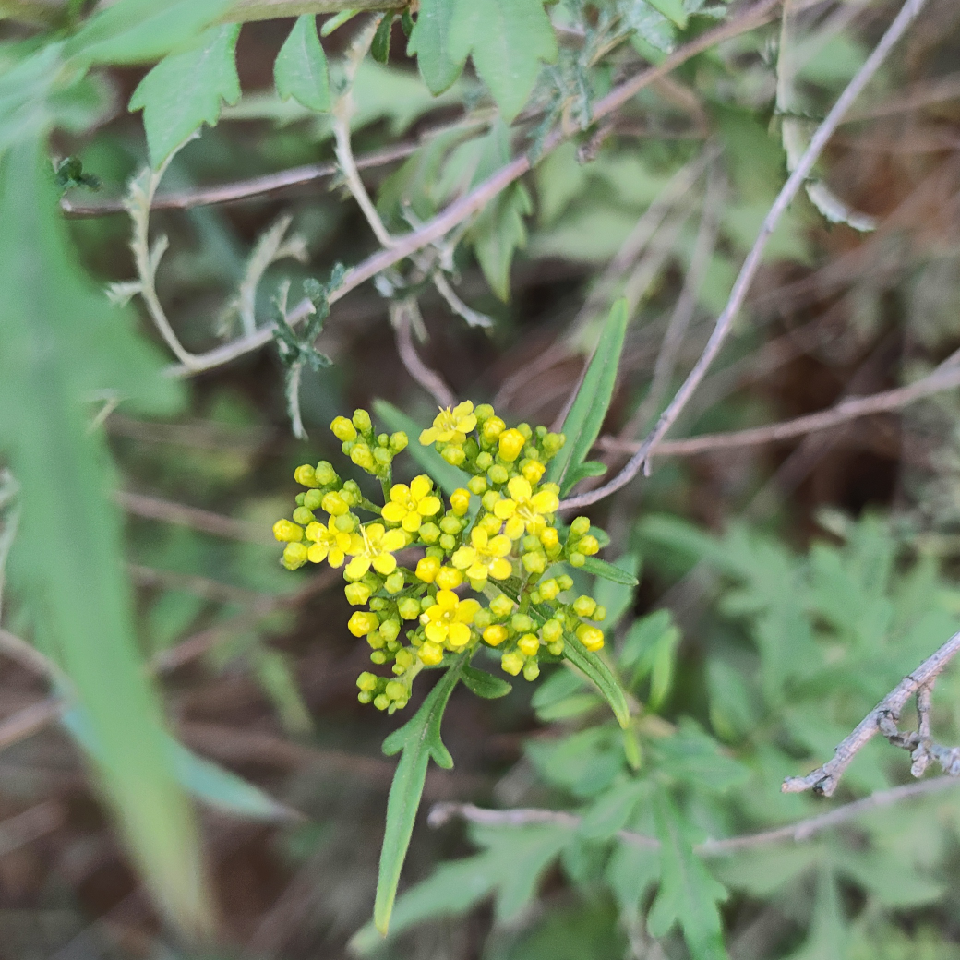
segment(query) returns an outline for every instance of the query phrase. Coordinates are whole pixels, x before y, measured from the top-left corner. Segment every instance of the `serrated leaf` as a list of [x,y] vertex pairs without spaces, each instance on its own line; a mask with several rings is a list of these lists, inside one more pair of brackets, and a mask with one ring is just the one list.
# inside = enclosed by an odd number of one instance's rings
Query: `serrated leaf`
[[440,725],[445,708],[460,677],[466,654],[461,654],[429,693],[417,713],[384,741],[383,752],[389,756],[401,751],[401,757],[390,788],[384,837],[379,864],[374,919],[377,928],[384,936],[389,928],[391,914],[403,864],[411,838],[416,815],[423,792],[428,764],[431,758],[441,767],[448,769],[454,764],[440,737]]
[[[185,789],[203,803],[222,811],[251,819],[272,822],[299,818],[299,814],[274,800],[254,785],[220,766],[197,755],[171,736],[164,734],[164,746],[178,780]],[[63,713],[61,721],[74,738],[92,757],[103,759],[103,747],[94,734],[88,715],[78,706]]]
[[299,16],[274,62],[274,81],[279,96],[284,100],[292,98],[309,109],[319,112],[329,112],[331,105],[331,96],[327,61],[319,39],[315,14]]
[[612,582],[630,587],[636,586],[639,582],[635,576],[630,572],[601,559],[594,557],[586,557],[580,569],[593,575]]
[[512,690],[511,684],[504,679],[465,664],[462,674],[465,686],[475,694],[485,699],[498,699],[509,694]]
[[[102,431],[91,431],[85,398],[96,389],[122,398],[138,397],[143,408],[158,412],[174,410],[182,393],[161,375],[161,359],[135,335],[133,314],[113,308],[80,271],[57,209],[58,195],[42,143],[34,139],[10,149],[0,160],[0,307],[0,448],[20,484],[20,535],[10,559],[12,580],[35,617],[37,636],[69,680],[102,746],[102,756],[91,760],[135,858],[159,904],[172,919],[195,931],[206,926],[207,903],[193,818],[165,748],[159,703],[147,680],[135,639],[131,598],[124,573],[121,522],[111,498],[113,479]],[[63,536],[63,518],[49,508],[62,496],[63,476],[70,476],[69,536]]]
[[449,53],[455,62],[463,62],[468,54],[472,55],[477,72],[490,90],[505,120],[511,121],[524,106],[538,76],[541,62],[554,63],[559,52],[556,37],[541,0],[455,0],[449,35]]
[[239,30],[239,25],[227,25],[206,30],[190,50],[165,57],[141,81],[130,100],[129,110],[144,110],[144,120],[152,167],[156,169],[188,138],[204,123],[215,125],[219,119],[222,101],[232,105],[239,100],[241,92],[234,59],[234,49]]
[[614,785],[597,799],[591,808],[584,814],[578,831],[581,836],[593,840],[605,840],[614,836],[628,824],[640,802],[649,796],[651,785],[647,780],[629,779]]
[[601,430],[614,390],[629,317],[627,300],[621,299],[614,303],[592,358],[584,374],[575,399],[560,431],[566,436],[566,442],[558,454],[547,466],[545,482],[560,483],[562,496],[574,485],[568,477],[574,469],[584,462]]
[[606,878],[616,899],[622,916],[627,923],[635,922],[643,906],[643,901],[649,890],[658,880],[660,873],[660,856],[658,851],[625,843],[619,843],[607,863]]
[[567,632],[564,637],[564,647],[563,656],[592,682],[610,706],[621,728],[628,728],[630,721],[630,710],[626,696],[617,678],[604,658],[598,654],[587,650],[574,634]]
[[419,443],[419,438],[422,428],[408,416],[387,401],[377,400],[374,404],[374,410],[377,416],[391,432],[404,431],[410,440],[406,450],[426,473],[433,478],[444,492],[448,495],[458,488],[465,488],[470,478],[468,474],[444,460],[433,446],[426,446]]
[[711,876],[693,851],[694,839],[691,828],[681,816],[668,796],[659,790],[655,795],[653,805],[656,834],[661,844],[661,883],[648,918],[648,928],[653,938],[662,938],[676,923],[681,927],[693,960],[724,960],[727,956],[723,941],[723,927],[717,904],[726,898],[726,889]]
[[437,95],[448,89],[460,75],[465,57],[455,60],[450,51],[450,33],[456,0],[421,0],[417,16],[408,45],[408,55],[416,55],[420,74],[432,94]]
[[104,7],[88,18],[66,44],[66,54],[86,64],[117,65],[148,62],[193,44],[198,34],[215,22],[234,5],[235,0],[171,0],[161,3],[151,0],[121,0]]

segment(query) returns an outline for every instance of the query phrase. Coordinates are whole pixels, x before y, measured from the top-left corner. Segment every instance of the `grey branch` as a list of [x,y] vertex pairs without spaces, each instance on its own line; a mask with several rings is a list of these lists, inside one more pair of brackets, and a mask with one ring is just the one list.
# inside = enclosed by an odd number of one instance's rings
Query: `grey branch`
[[[840,778],[859,751],[877,734],[882,733],[893,745],[912,750],[914,775],[920,775],[932,759],[936,760],[952,775],[960,774],[959,751],[929,743],[929,697],[927,692],[940,674],[960,650],[960,632],[958,632],[912,673],[906,677],[870,711],[851,733],[837,746],[831,759],[806,776],[787,778],[782,786],[783,792],[800,792],[811,789],[828,797],[832,795]],[[902,735],[896,727],[904,707],[910,698],[918,693],[920,724],[917,734]]]
[[742,266],[724,309],[717,319],[710,337],[699,359],[653,429],[618,475],[605,484],[580,496],[564,500],[564,506],[571,509],[579,509],[605,498],[629,483],[641,470],[648,473],[652,453],[679,417],[715,359],[730,332],[759,267],[769,238],[783,215],[810,174],[821,153],[843,117],[925,4],[927,0],[906,0],[900,11],[866,61],[845,89],[813,136],[808,147],[784,185],[764,220],[759,233]]
[[[803,842],[823,832],[871,811],[889,807],[906,800],[958,786],[960,781],[950,776],[942,776],[917,784],[910,784],[876,792],[862,799],[850,802],[825,813],[766,831],[719,839],[709,839],[695,847],[695,852],[704,857],[719,857],[750,849],[786,842]],[[540,809],[491,810],[479,808],[471,804],[445,802],[437,804],[431,810],[428,819],[429,826],[438,827],[456,818],[483,825],[514,826],[549,823],[575,830],[582,824],[582,817],[568,812]],[[621,842],[654,850],[659,849],[660,842],[654,837],[622,829],[617,835]]]

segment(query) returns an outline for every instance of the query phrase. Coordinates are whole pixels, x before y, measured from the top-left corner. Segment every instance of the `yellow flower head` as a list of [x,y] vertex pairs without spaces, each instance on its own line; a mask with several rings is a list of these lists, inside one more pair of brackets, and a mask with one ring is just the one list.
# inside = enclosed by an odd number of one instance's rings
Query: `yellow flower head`
[[362,528],[362,536],[358,535],[359,542],[356,554],[345,568],[345,576],[351,580],[356,580],[364,576],[371,566],[379,573],[385,576],[393,572],[398,563],[392,553],[406,545],[406,535],[400,530],[386,531],[381,523],[371,523]]
[[363,545],[362,537],[355,533],[345,533],[337,529],[333,520],[326,524],[319,522],[311,522],[306,529],[306,539],[313,542],[307,548],[307,558],[315,564],[327,559],[331,567],[338,568],[343,564],[345,555],[353,555],[360,551]]
[[547,519],[545,515],[554,513],[558,509],[559,503],[557,488],[555,484],[547,484],[534,495],[532,486],[525,478],[516,476],[510,479],[508,486],[510,497],[499,499],[494,505],[494,514],[501,520],[506,520],[505,533],[512,540],[519,539],[525,532],[539,536],[547,529]]
[[424,519],[436,515],[440,510],[442,505],[440,499],[432,493],[432,482],[427,475],[417,475],[409,486],[402,484],[396,484],[391,487],[389,501],[381,511],[383,518],[391,523],[398,523],[407,533],[417,533]]
[[435,419],[432,427],[421,432],[420,443],[424,445],[429,445],[439,441],[447,443],[463,444],[466,434],[474,429],[477,421],[474,412],[474,404],[469,401],[465,401],[452,408],[441,409]]
[[475,599],[462,600],[450,590],[439,590],[436,597],[436,603],[424,612],[421,619],[425,626],[426,637],[429,642],[440,645],[445,644],[452,650],[460,649],[468,643],[471,637],[470,625],[481,606]]
[[465,571],[468,578],[472,581],[484,581],[489,577],[499,580],[508,579],[513,569],[507,556],[512,548],[509,538],[502,534],[490,536],[486,530],[475,526],[471,533],[471,545],[461,547],[452,556],[451,563],[455,568]]

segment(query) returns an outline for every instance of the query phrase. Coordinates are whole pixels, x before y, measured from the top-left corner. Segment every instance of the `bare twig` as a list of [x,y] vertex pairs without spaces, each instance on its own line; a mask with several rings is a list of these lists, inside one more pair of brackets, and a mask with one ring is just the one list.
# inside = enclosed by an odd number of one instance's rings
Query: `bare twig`
[[434,371],[425,365],[417,353],[413,340],[412,328],[417,309],[415,300],[408,299],[391,303],[390,310],[391,319],[396,335],[398,353],[405,368],[412,378],[435,399],[441,408],[450,407],[455,403],[454,395],[442,378]]
[[[702,857],[717,857],[784,842],[804,842],[825,831],[848,822],[868,812],[889,807],[906,800],[959,786],[960,782],[955,777],[941,776],[919,784],[910,784],[876,792],[864,798],[844,804],[828,812],[766,831],[719,839],[709,839],[693,848]],[[479,808],[469,803],[444,802],[436,804],[430,811],[428,824],[437,828],[455,818],[482,825],[513,826],[548,823],[574,830],[582,824],[582,817],[568,812],[540,809],[491,810]],[[659,849],[660,841],[654,837],[622,829],[617,835],[621,842],[654,850]]]
[[[448,206],[445,210],[413,232],[397,238],[394,245],[373,255],[347,273],[342,285],[330,295],[331,305],[368,280],[418,251],[438,241],[464,221],[484,208],[496,196],[532,168],[533,161],[524,154],[506,164],[473,190]],[[664,59],[661,64],[648,68],[613,90],[595,104],[594,117],[599,120],[615,112],[640,91],[701,52],[768,21],[781,0],[761,0],[737,17],[695,39]],[[226,364],[265,345],[273,338],[271,329],[265,328],[248,337],[244,337],[192,358],[191,363],[172,366],[166,371],[170,376],[181,377]],[[540,153],[541,158],[566,140],[567,133],[559,129],[547,138]],[[291,312],[290,322],[302,322],[309,314],[310,304],[304,301]]]
[[128,512],[144,518],[158,520],[187,527],[217,536],[253,543],[266,544],[272,542],[268,532],[251,523],[239,520],[209,511],[146,495],[125,491],[118,491],[115,496],[117,503]]
[[0,857],[20,848],[59,828],[65,822],[65,812],[61,803],[51,800],[46,800],[0,822]]
[[[688,456],[728,449],[736,449],[781,441],[838,426],[861,417],[897,410],[933,394],[960,387],[960,370],[947,368],[942,364],[937,370],[911,385],[868,396],[848,399],[827,410],[767,426],[663,442],[657,446],[653,456]],[[597,446],[601,449],[611,451],[637,451],[640,447],[639,443],[614,437],[598,439]]]
[[[913,750],[923,746],[952,773],[960,773],[953,756],[958,751],[922,745],[919,734],[903,736],[897,729],[896,725],[906,703],[915,693],[930,686],[960,650],[960,632],[958,632],[912,673],[903,679],[858,725],[836,748],[832,759],[806,776],[787,778],[782,786],[783,792],[800,792],[811,789],[827,797],[832,795],[840,778],[857,753],[878,733],[883,733],[894,745]],[[926,726],[922,715],[925,701],[929,712],[929,705],[925,693],[920,701],[921,725]],[[916,765],[921,755],[915,754],[915,768],[922,772],[928,764]]]
[[780,219],[804,183],[839,122],[923,7],[927,0],[906,0],[900,11],[866,61],[845,89],[812,137],[809,145],[791,173],[766,216],[756,239],[741,268],[725,307],[715,323],[714,329],[701,356],[654,428],[618,475],[607,483],[587,493],[564,501],[566,508],[578,509],[601,500],[625,486],[641,471],[648,472],[653,451],[676,421],[719,352],[731,329],[759,267],[769,238]]
[[46,699],[23,709],[0,722],[0,750],[31,736],[60,718],[65,708],[61,701],[53,699]]

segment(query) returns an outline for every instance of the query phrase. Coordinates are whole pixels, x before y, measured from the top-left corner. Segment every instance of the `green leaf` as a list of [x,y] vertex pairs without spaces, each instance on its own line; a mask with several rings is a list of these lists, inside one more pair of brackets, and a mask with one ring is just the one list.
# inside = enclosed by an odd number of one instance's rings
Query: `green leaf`
[[660,856],[658,851],[625,843],[619,843],[607,863],[606,878],[615,897],[626,925],[635,922],[640,915],[644,900],[649,890],[658,880],[660,873]]
[[394,776],[389,794],[385,833],[380,857],[374,919],[377,928],[383,935],[387,933],[403,863],[411,838],[416,815],[424,787],[428,765],[431,758],[441,767],[448,769],[454,764],[440,737],[440,723],[451,694],[461,676],[466,654],[461,654],[427,696],[417,713],[384,741],[383,752],[389,756],[401,751],[401,758]]
[[[499,298],[505,302],[509,299],[510,280],[510,267],[515,250],[524,246],[527,238],[524,217],[532,211],[530,195],[523,185],[518,181],[503,191],[487,205],[477,218],[469,231],[468,236],[487,281]],[[507,124],[500,120],[491,126],[490,131],[481,141],[480,154],[473,176],[473,185],[478,185],[510,161],[510,131]]]
[[654,795],[654,816],[657,837],[661,843],[661,884],[648,918],[648,928],[653,938],[661,938],[678,922],[694,960],[725,960],[727,955],[724,947],[722,922],[716,904],[726,898],[726,889],[710,875],[693,851],[695,839],[692,828],[681,816],[668,796],[661,790]]
[[448,89],[461,74],[464,58],[455,61],[450,51],[450,33],[456,0],[421,0],[416,20],[408,46],[408,55],[416,54],[420,74],[432,94],[437,95]]
[[511,684],[504,679],[490,674],[484,671],[465,665],[463,669],[463,679],[465,686],[475,694],[485,699],[497,699],[507,695],[513,690]]
[[444,460],[434,447],[420,444],[419,439],[422,428],[408,416],[387,401],[378,400],[374,402],[374,412],[391,432],[404,431],[409,439],[407,451],[426,473],[433,478],[447,495],[459,488],[465,488],[470,478],[468,474]]
[[598,604],[606,607],[607,615],[604,627],[609,630],[616,626],[632,604],[634,595],[633,586],[637,585],[642,561],[639,552],[634,551],[620,556],[613,564],[632,578],[632,583],[614,582],[606,578],[599,578],[592,593]]
[[592,358],[584,374],[575,399],[560,431],[566,436],[566,443],[555,458],[548,465],[544,481],[560,483],[562,496],[573,486],[573,471],[584,462],[601,430],[615,387],[620,359],[629,318],[628,305],[624,298],[614,302]]
[[391,13],[383,16],[374,36],[371,46],[371,54],[376,62],[385,66],[389,63],[392,28],[394,18]]
[[638,585],[639,581],[632,573],[606,561],[593,557],[587,557],[580,569],[593,575],[615,583],[631,587]]
[[131,98],[129,105],[130,111],[143,110],[151,163],[155,170],[187,139],[204,123],[215,125],[219,119],[222,101],[232,104],[239,100],[241,92],[234,59],[234,48],[240,28],[237,24],[211,28],[199,37],[195,46],[188,51],[167,56],[144,77]]
[[[167,915],[194,932],[206,927],[208,911],[195,824],[166,747],[158,700],[147,679],[136,643],[131,600],[124,571],[121,521],[112,499],[114,479],[102,430],[90,430],[90,392],[138,399],[142,410],[169,411],[179,403],[180,388],[161,375],[161,359],[136,336],[133,312],[114,309],[81,272],[58,213],[58,193],[40,140],[12,147],[0,160],[0,326],[0,449],[20,484],[20,530],[10,572],[20,595],[33,611],[39,640],[71,682],[103,752],[91,760],[146,881]],[[69,477],[69,535],[64,535],[64,514],[50,506],[63,502],[64,478]]]
[[84,22],[79,31],[66,43],[66,54],[86,64],[115,65],[149,62],[194,44],[198,33],[213,24],[235,4],[235,0],[170,0],[160,3],[155,0],[121,0],[116,3],[105,6]]
[[564,647],[563,656],[593,683],[610,706],[620,726],[625,729],[630,724],[630,710],[626,696],[617,678],[606,661],[597,653],[588,651],[573,633],[567,632],[564,637]]
[[478,74],[490,90],[505,120],[511,121],[524,106],[540,71],[540,62],[554,63],[558,55],[557,39],[541,0],[454,0],[452,21],[449,28],[449,54],[455,63],[461,63],[471,53]]
[[687,27],[689,20],[688,14],[681,0],[645,0],[651,6],[681,29],[685,29]]
[[[163,734],[164,745],[176,776],[183,787],[200,801],[216,809],[239,816],[268,822],[297,819],[301,816],[288,807],[275,801],[254,785],[220,766],[197,755],[171,736]],[[78,706],[62,714],[61,721],[74,738],[90,755],[99,760],[103,759],[103,747],[95,735],[88,715]]]
[[[331,105],[331,97],[327,61],[319,39],[315,14],[299,16],[274,62],[274,81],[279,96],[284,100],[292,97],[306,108],[319,112],[329,112]],[[389,18],[385,18],[384,22],[389,22]]]

